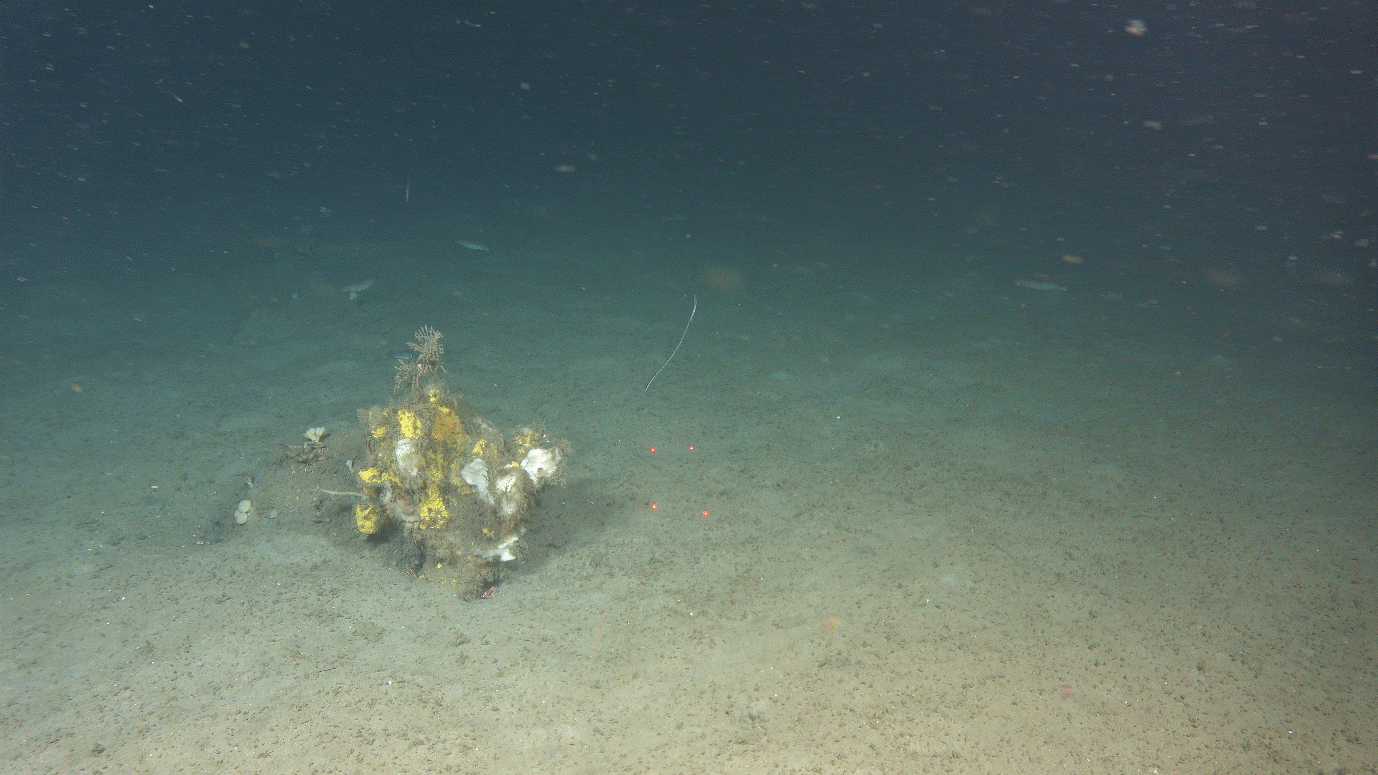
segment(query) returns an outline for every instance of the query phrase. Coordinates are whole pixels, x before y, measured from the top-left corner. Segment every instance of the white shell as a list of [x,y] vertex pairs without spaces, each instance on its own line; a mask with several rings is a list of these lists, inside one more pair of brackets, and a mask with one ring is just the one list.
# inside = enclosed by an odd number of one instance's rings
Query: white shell
[[399,473],[403,486],[409,491],[414,493],[420,491],[425,483],[422,468],[422,457],[419,443],[415,438],[403,437],[398,440],[395,449],[395,457]]
[[531,448],[521,462],[521,466],[526,472],[537,489],[541,488],[547,481],[559,475],[562,458],[562,454],[559,448],[546,449],[542,448]]
[[245,525],[256,513],[251,500],[245,499],[239,502],[236,507],[233,516],[236,525]]
[[493,496],[489,489],[487,463],[481,458],[476,457],[462,468],[460,474],[462,479],[471,486],[482,500],[489,503],[493,503]]

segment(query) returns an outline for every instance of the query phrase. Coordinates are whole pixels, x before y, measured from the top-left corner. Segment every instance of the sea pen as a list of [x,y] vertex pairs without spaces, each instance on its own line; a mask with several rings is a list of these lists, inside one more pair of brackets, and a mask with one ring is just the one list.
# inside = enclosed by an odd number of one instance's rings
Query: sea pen
[[643,392],[648,392],[650,386],[659,375],[668,365],[682,345],[696,312],[697,306],[697,298],[695,294],[693,297],[693,307],[687,323],[679,341],[669,357],[648,382]]

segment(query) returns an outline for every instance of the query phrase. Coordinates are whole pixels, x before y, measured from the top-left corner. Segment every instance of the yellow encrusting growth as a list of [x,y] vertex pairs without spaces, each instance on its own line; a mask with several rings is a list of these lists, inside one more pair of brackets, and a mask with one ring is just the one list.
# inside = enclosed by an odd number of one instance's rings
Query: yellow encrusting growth
[[437,529],[445,527],[449,520],[450,515],[438,486],[432,483],[427,489],[418,507],[420,519],[419,525],[420,529]]
[[431,437],[436,441],[453,447],[466,446],[468,440],[459,417],[454,410],[447,406],[442,405],[437,408],[431,425]]
[[355,519],[358,530],[365,535],[373,535],[381,528],[386,518],[385,512],[380,504],[369,502],[362,502],[355,505]]
[[411,410],[399,410],[396,414],[401,436],[415,438],[421,436],[422,432],[422,425],[421,418],[417,411]]
[[511,445],[513,448],[513,457],[517,459],[523,458],[529,450],[537,446],[542,440],[544,436],[540,432],[528,427],[520,430],[515,433],[511,441]]

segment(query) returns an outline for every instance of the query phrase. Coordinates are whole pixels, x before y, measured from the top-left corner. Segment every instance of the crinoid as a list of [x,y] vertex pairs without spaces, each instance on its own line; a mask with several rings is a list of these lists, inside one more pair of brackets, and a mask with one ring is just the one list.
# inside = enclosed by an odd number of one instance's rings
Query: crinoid
[[420,395],[424,378],[444,370],[441,360],[444,349],[440,341],[442,337],[441,333],[427,325],[422,327],[415,335],[416,341],[408,343],[409,348],[418,354],[411,362],[403,362],[399,364],[395,382],[395,389],[408,388],[408,393],[415,397]]

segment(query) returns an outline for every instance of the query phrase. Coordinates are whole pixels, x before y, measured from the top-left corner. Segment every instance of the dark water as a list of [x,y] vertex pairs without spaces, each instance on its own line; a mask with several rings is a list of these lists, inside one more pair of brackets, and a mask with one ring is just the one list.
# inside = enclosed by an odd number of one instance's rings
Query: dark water
[[[1008,772],[1102,761],[1106,772],[1183,762],[1188,771],[1347,771],[1378,758],[1366,727],[1373,716],[1374,474],[1378,264],[1375,13],[1373,4],[797,3],[296,3],[10,5],[4,10],[0,238],[0,529],[3,533],[6,763],[17,772],[216,767],[248,750],[292,767],[487,767],[494,771],[599,767],[692,773],[704,749],[724,752],[708,769],[929,767],[960,758],[974,771]],[[534,421],[575,444],[569,483],[545,493],[524,555],[494,599],[473,604],[405,576],[393,542],[364,543],[331,491],[354,490],[359,410],[394,399],[394,370],[421,325],[445,332],[447,384],[503,429]],[[329,460],[296,472],[282,452],[316,424],[331,429]],[[254,497],[260,519],[238,530],[228,519],[239,498]]]

